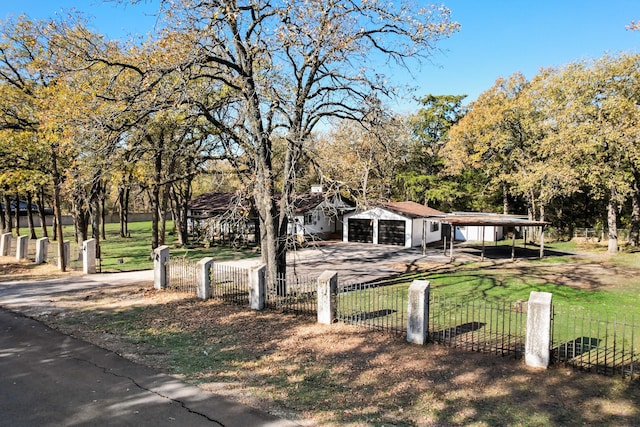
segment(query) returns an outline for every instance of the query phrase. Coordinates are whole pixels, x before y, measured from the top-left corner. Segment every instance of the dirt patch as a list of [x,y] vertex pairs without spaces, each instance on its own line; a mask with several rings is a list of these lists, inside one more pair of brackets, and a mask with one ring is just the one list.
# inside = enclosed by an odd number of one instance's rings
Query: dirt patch
[[78,275],[81,273],[74,271],[60,272],[56,265],[45,263],[38,266],[29,260],[17,261],[15,257],[0,256],[0,282],[4,282],[18,280],[32,280],[36,279],[43,280],[59,277],[66,275]]

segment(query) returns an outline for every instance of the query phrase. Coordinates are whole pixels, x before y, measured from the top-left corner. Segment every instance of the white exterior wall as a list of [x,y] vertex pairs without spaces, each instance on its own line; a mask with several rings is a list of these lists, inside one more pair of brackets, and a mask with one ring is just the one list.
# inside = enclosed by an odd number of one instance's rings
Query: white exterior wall
[[[323,210],[317,208],[312,211],[307,213],[307,215],[301,215],[296,217],[300,220],[304,227],[304,234],[316,234],[329,233],[334,231],[335,225],[334,223],[335,221],[325,215]],[[306,222],[306,217],[310,214],[311,216],[311,222],[309,223]]]
[[503,239],[503,227],[493,226],[467,226],[463,227],[456,227],[456,240],[467,241],[482,241],[482,230],[484,227],[484,241],[497,241]]
[[[426,222],[422,219],[420,219],[421,223],[421,228],[424,223],[427,228],[425,235],[426,240],[426,244],[438,241],[442,239],[442,224],[438,221],[433,221],[427,220]],[[435,223],[438,227],[437,231],[431,231],[431,226]],[[423,236],[421,234],[420,238]]]
[[[335,232],[335,220],[329,217],[325,216],[323,209],[314,209],[314,210],[305,214],[297,214],[295,217],[295,223],[291,223],[288,224],[288,233],[291,234],[304,235],[315,234],[330,233]],[[306,217],[310,214],[311,216],[311,222],[307,224]],[[295,231],[294,229],[294,225],[295,224]]]

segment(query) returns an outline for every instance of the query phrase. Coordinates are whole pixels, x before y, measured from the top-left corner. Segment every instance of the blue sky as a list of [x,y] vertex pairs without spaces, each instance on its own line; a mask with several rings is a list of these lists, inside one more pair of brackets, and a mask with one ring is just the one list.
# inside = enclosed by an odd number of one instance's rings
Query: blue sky
[[[416,87],[414,95],[439,94],[468,94],[467,102],[473,100],[482,92],[490,88],[499,76],[506,77],[520,70],[530,79],[541,67],[560,66],[579,60],[597,58],[607,53],[638,52],[640,47],[640,32],[629,32],[624,28],[631,20],[640,20],[640,1],[636,0],[442,0],[451,9],[453,18],[462,25],[461,31],[438,45],[443,51],[433,56],[431,63],[424,63],[413,71],[413,79],[405,72],[395,72],[392,76],[398,83],[407,83]],[[111,38],[121,38],[130,33],[144,34],[153,29],[155,19],[152,15],[156,1],[141,0],[142,5],[119,5],[92,0],[0,0],[0,18],[24,13],[33,18],[46,18],[70,8],[83,12],[91,19],[92,27]],[[415,109],[415,103],[406,98],[392,106],[398,110],[407,112]]]

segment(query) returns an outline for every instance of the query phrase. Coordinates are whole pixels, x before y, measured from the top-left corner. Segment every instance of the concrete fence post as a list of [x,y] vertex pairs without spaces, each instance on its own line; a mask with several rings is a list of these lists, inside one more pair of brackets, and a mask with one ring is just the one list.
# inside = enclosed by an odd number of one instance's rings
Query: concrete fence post
[[552,312],[552,294],[547,292],[531,292],[527,307],[527,321],[525,351],[525,362],[527,366],[539,368],[547,368],[550,363],[551,324]]
[[16,253],[16,259],[18,260],[22,260],[27,259],[28,248],[29,236],[23,235],[25,236],[18,236],[17,238]]
[[64,253],[64,257],[65,267],[68,267],[70,264],[70,256],[71,252],[70,247],[70,241],[66,240],[67,241],[63,241],[63,253],[62,255],[60,252],[60,248],[58,245],[58,267],[61,271],[62,267],[63,259],[63,255]]
[[254,310],[263,310],[266,302],[266,265],[263,264],[249,270],[249,300],[250,308]]
[[197,264],[197,297],[203,300],[208,300],[211,296],[211,271],[214,263],[214,259],[210,257],[200,260]]
[[424,345],[428,341],[429,325],[429,308],[430,282],[425,280],[414,280],[410,286],[408,292],[408,299],[407,342],[415,344]]
[[317,293],[318,297],[317,308],[317,322],[323,324],[332,324],[337,316],[337,308],[336,299],[338,280],[338,273],[335,271],[325,271],[317,278],[318,288]]
[[47,258],[49,241],[48,237],[43,237],[36,240],[36,257],[35,261],[38,265],[46,262]]
[[166,289],[168,281],[168,278],[166,272],[166,264],[170,258],[170,251],[168,246],[164,245],[159,247],[154,250],[154,289]]
[[1,235],[0,240],[0,256],[9,256],[10,249],[11,247],[12,233],[5,233]]
[[82,251],[83,259],[83,270],[84,274],[96,274],[96,239],[91,238],[83,242],[83,253]]

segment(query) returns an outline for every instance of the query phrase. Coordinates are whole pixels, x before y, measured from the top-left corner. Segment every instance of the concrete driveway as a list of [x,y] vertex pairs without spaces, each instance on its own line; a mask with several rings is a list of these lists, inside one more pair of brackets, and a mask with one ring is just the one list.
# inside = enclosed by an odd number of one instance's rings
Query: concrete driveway
[[[319,244],[304,248],[290,249],[287,254],[288,275],[293,273],[302,276],[316,276],[327,270],[338,271],[339,283],[362,283],[391,276],[402,272],[403,270],[397,268],[399,264],[414,264],[420,262],[429,262],[448,263],[450,260],[448,256],[444,256],[441,248],[429,248],[424,256],[421,248],[406,248],[398,246],[347,242],[323,242]],[[261,264],[260,258],[251,258],[242,260],[223,262],[225,264],[248,268]]]
[[288,262],[289,270],[301,274],[317,275],[326,270],[338,271],[339,282],[360,283],[391,276],[402,272],[404,270],[398,268],[398,264],[414,264],[420,262],[449,262],[449,258],[444,256],[441,249],[430,248],[424,256],[421,248],[406,248],[398,246],[345,242],[333,243],[295,250],[288,253]]

